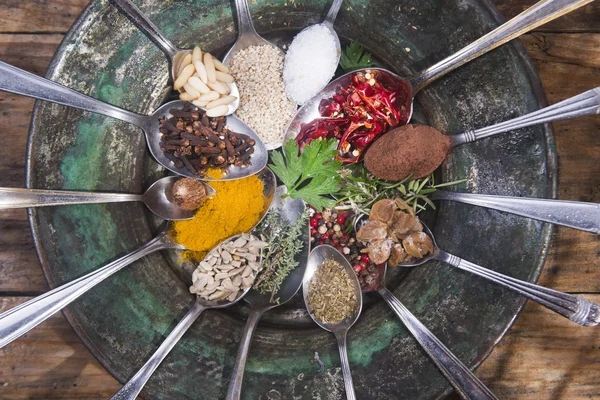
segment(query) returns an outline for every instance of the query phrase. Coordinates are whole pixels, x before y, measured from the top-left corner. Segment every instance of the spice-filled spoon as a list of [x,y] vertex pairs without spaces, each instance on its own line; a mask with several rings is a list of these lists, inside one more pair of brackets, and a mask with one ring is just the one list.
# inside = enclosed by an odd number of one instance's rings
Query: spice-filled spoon
[[432,247],[428,255],[415,261],[401,262],[397,267],[415,267],[423,264],[430,260],[438,260],[464,271],[474,274],[512,290],[540,304],[582,326],[597,326],[600,322],[600,305],[583,298],[516,279],[485,268],[451,254],[439,248],[430,229],[421,221],[423,231],[431,238],[431,242],[423,245]]
[[[294,102],[301,105],[315,95],[326,86],[334,75],[339,63],[341,55],[341,45],[337,34],[333,26],[343,0],[334,0],[323,23],[311,25],[305,28],[296,35],[288,48],[284,63],[283,75],[287,94]],[[306,45],[312,42],[311,46]]]
[[392,292],[385,287],[385,278],[387,270],[387,263],[379,265],[375,274],[371,274],[372,284],[362,289],[363,293],[378,292],[403,323],[461,397],[467,399],[498,399],[475,375],[471,370],[467,367],[432,333],[397,299]]
[[278,50],[284,58],[284,54],[281,49],[258,34],[255,29],[253,24],[251,15],[248,4],[248,0],[234,0],[238,29],[238,35],[235,43],[226,54],[223,59],[223,64],[226,66],[230,66],[232,59],[236,53],[251,46],[261,46],[268,45]]
[[[141,201],[156,215],[166,220],[181,220],[192,219],[197,209],[184,209],[177,205],[173,196],[174,184],[183,178],[175,176],[163,177],[151,185],[144,194],[110,193],[74,191],[33,189],[7,188],[0,188],[0,209],[23,208],[78,204],[92,204],[137,201]],[[205,182],[193,181],[201,183],[196,193],[203,198],[212,196],[217,192]]]
[[[115,273],[139,259],[156,251],[170,249],[187,250],[184,246],[176,242],[172,235],[170,227],[166,226],[158,235],[136,250],[100,268],[17,306],[5,312],[0,315],[0,349],[26,333],[65,307],[98,284]],[[276,186],[276,179],[271,169],[266,168],[257,175],[263,183],[264,206],[257,223],[258,224],[266,214],[268,209],[274,198]]]
[[[414,178],[422,178],[433,172],[445,159],[447,154],[453,147],[518,129],[530,126],[553,121],[600,113],[600,86],[560,102],[514,119],[455,135],[447,136],[432,127],[423,125],[404,125],[392,130],[373,143],[366,153],[364,159],[365,165],[369,171],[380,178],[395,181],[402,180],[410,175]],[[395,151],[388,151],[391,147]]]
[[[176,100],[163,104],[150,115],[143,115],[125,110],[80,93],[61,85],[0,61],[0,90],[27,96],[105,115],[137,126],[143,130],[151,154],[162,166],[179,175],[195,178],[199,178],[185,166],[179,167],[162,151],[161,146],[160,118],[171,118],[170,110],[182,110],[187,102]],[[260,171],[266,166],[268,154],[264,144],[255,132],[237,117],[231,115],[226,118],[226,124],[232,131],[246,135],[255,140],[254,153],[251,158],[251,165],[245,168],[236,167],[232,165],[228,168],[230,173],[219,179],[226,180],[237,179],[255,174]]]
[[[207,299],[199,294],[196,295],[196,300],[194,304],[183,318],[144,365],[138,371],[111,399],[116,400],[124,400],[126,399],[135,400],[153,373],[185,333],[200,315],[204,311],[208,309],[220,309],[232,306],[242,299],[252,287],[248,285],[234,300],[224,299],[215,299],[209,300],[212,296]],[[258,243],[257,239],[248,234],[240,234],[232,237],[219,244],[209,255],[216,250],[234,242],[241,238],[246,243],[251,243],[250,240],[254,240],[254,243]],[[259,263],[263,261],[260,255],[261,250],[258,248],[259,256]],[[213,284],[218,286],[213,277]],[[254,271],[253,279],[258,271]],[[211,265],[211,269],[215,268]],[[215,292],[217,296],[219,292]]]
[[303,295],[308,313],[317,325],[335,335],[338,344],[347,400],[356,400],[347,352],[347,333],[357,320],[362,310],[362,295],[359,281],[348,260],[334,247],[327,245],[319,245],[314,248],[309,257],[303,281]]
[[[161,51],[165,54],[169,62],[172,82],[175,82],[182,62],[184,62],[185,58],[192,55],[192,49],[181,49],[177,47],[168,39],[163,35],[153,22],[149,20],[133,2],[129,0],[110,0],[138,29],[157,45]],[[239,93],[236,84],[232,82],[228,84],[230,91],[229,95],[237,98],[228,105],[227,113],[221,115],[229,115],[234,113],[239,106]]]
[[321,92],[304,104],[290,123],[287,129],[284,142],[296,137],[300,132],[302,124],[306,124],[320,117],[319,108],[321,100],[331,98],[338,89],[349,85],[354,74],[368,70],[378,70],[390,81],[384,86],[391,87],[397,94],[393,105],[400,113],[398,124],[402,125],[408,123],[412,115],[413,107],[413,100],[416,94],[428,84],[451,71],[528,31],[589,3],[594,0],[542,0],[505,23],[457,52],[415,75],[408,78],[403,78],[392,72],[383,69],[371,68],[351,72],[329,83]]
[[[306,222],[303,250],[293,258],[299,263],[284,280],[275,296],[269,293],[260,293],[257,289],[253,289],[243,298],[250,306],[250,311],[243,331],[226,397],[227,400],[240,400],[245,368],[253,335],[260,319],[265,312],[288,302],[298,291],[301,285],[310,249],[309,232],[309,227],[306,219],[300,219],[306,211],[304,202],[299,199],[293,200],[288,197],[284,198],[280,196],[286,193],[285,185],[277,188],[275,199],[270,211],[274,210],[280,212],[282,216],[290,225],[294,225],[300,221]],[[279,301],[273,301],[274,297]]]

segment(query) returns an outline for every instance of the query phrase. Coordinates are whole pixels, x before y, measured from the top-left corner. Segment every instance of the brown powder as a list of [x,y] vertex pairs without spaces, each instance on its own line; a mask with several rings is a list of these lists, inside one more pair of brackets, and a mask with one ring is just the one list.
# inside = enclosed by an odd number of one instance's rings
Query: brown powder
[[449,137],[442,134],[434,128],[424,125],[414,125],[410,124],[395,129],[385,134],[371,145],[364,156],[365,167],[374,175],[385,180],[399,181],[410,175],[415,179],[425,177],[435,170],[444,160],[452,142]]

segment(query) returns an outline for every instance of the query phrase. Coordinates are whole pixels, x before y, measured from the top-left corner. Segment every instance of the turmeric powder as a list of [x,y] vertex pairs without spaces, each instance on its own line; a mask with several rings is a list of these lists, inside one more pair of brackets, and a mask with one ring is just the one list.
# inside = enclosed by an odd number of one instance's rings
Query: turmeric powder
[[216,194],[202,204],[192,220],[174,221],[173,230],[175,241],[193,251],[201,253],[184,254],[184,258],[201,259],[205,253],[227,238],[237,234],[250,231],[259,220],[265,205],[265,199],[263,195],[263,182],[255,175],[254,175],[246,178],[229,181],[213,181],[209,184],[215,189]]

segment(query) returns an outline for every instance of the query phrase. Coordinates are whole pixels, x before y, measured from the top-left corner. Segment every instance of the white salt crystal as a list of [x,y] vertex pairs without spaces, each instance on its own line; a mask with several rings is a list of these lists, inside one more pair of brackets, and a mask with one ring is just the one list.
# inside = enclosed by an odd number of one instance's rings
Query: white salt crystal
[[319,24],[306,28],[295,37],[290,46],[285,58],[283,74],[286,93],[296,104],[303,104],[319,92],[332,78],[337,67],[338,57],[335,38],[326,26]]

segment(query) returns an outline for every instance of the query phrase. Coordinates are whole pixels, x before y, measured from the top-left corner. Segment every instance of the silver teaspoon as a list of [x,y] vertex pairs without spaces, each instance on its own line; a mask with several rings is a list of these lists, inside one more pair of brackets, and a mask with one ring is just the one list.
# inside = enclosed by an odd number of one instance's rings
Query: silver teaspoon
[[[356,400],[356,398],[347,352],[347,333],[357,320],[362,310],[362,295],[359,281],[352,267],[348,261],[338,250],[331,246],[327,245],[319,245],[313,250],[309,256],[305,274],[303,280],[303,295],[306,307],[309,314],[316,324],[322,328],[334,334],[337,340],[340,356],[347,400]],[[356,298],[358,302],[358,306],[353,313],[337,323],[323,323],[316,318],[314,311],[309,305],[308,299],[309,287],[312,280],[319,266],[328,259],[332,259],[343,267],[346,274],[350,276]]]
[[[162,105],[149,116],[139,114],[125,110],[80,93],[56,83],[0,61],[0,90],[27,96],[105,115],[137,126],[143,130],[151,154],[162,166],[179,175],[195,178],[199,178],[184,167],[178,168],[165,154],[160,148],[161,134],[159,130],[159,119],[170,116],[169,110],[174,109],[181,110],[186,102],[178,100],[172,101]],[[249,176],[258,173],[266,166],[268,155],[265,145],[257,134],[237,117],[231,115],[226,118],[226,125],[233,131],[247,135],[255,140],[255,150],[250,159],[252,164],[245,168],[233,166],[228,167],[229,173],[218,180],[231,180]],[[211,178],[202,178],[206,180],[211,180]]]
[[[165,54],[169,62],[172,81],[175,81],[178,67],[183,59],[193,51],[190,49],[181,49],[172,44],[160,31],[141,11],[131,0],[110,0],[112,4],[116,6],[138,29],[157,45],[161,51]],[[227,115],[233,114],[239,106],[239,93],[235,83],[229,83],[230,91],[230,95],[236,97],[236,100],[229,104]]]
[[[272,304],[270,293],[262,294],[253,288],[244,299],[250,306],[250,311],[242,336],[228,388],[226,400],[239,400],[241,396],[241,391],[246,363],[253,335],[260,319],[265,312],[289,301],[298,291],[301,285],[310,249],[309,228],[307,223],[303,251],[295,257],[299,264],[286,278],[282,284],[276,296],[280,301]],[[277,188],[272,208],[281,211],[282,216],[286,218],[290,224],[295,224],[298,219],[305,211],[305,204],[301,199],[293,200],[288,197],[284,198],[280,197],[287,192],[284,185]]]
[[371,286],[362,289],[364,293],[375,292],[379,293],[390,307],[397,315],[410,332],[461,397],[465,399],[498,399],[471,371],[396,298],[393,293],[385,287],[385,278],[387,270],[387,264],[388,263],[378,266],[378,276],[373,277],[374,281]]
[[[166,226],[157,236],[138,249],[100,268],[17,306],[5,312],[0,315],[0,349],[26,333],[65,307],[102,281],[139,259],[158,250],[173,249],[186,250],[185,247],[175,242],[170,234],[170,227]],[[266,168],[257,175],[263,183],[263,195],[265,199],[265,204],[257,225],[264,218],[275,194],[276,178],[270,169]]]
[[[185,220],[193,218],[196,210],[184,210],[175,204],[172,196],[173,186],[181,177],[171,176],[162,178],[151,185],[144,194],[108,193],[73,191],[9,188],[0,188],[0,209],[23,208],[77,204],[92,204],[137,201],[141,201],[156,215],[166,220]],[[216,193],[214,188],[203,182],[208,198]]]
[[[240,301],[251,289],[249,286],[235,301],[221,300],[206,300],[197,294],[195,303],[146,363],[140,369],[114,396],[111,397],[112,400],[124,400],[126,399],[135,400],[153,373],[189,328],[202,313],[204,311],[208,309],[220,309],[229,307]],[[218,247],[239,238],[241,234],[232,237],[226,240],[217,246]],[[262,262],[262,255],[259,261]]]
[[401,77],[394,73],[384,69],[370,68],[351,72],[329,83],[320,93],[304,104],[290,123],[287,129],[284,142],[296,137],[300,131],[301,125],[321,117],[318,110],[321,100],[331,98],[338,89],[349,85],[352,77],[358,72],[369,70],[378,70],[388,78],[391,86],[396,86],[398,91],[405,92],[404,98],[396,100],[395,107],[402,111],[402,119],[399,124],[405,124],[411,119],[413,108],[413,100],[416,94],[427,85],[442,76],[455,69],[526,32],[591,2],[592,0],[542,0],[515,17],[454,54],[442,60],[412,77],[406,78]]
[[600,305],[583,298],[512,278],[462,259],[439,248],[430,229],[421,221],[425,232],[429,235],[433,243],[433,252],[425,257],[416,261],[402,263],[397,267],[415,267],[423,264],[430,260],[438,260],[464,271],[474,274],[512,290],[540,304],[582,326],[597,326],[600,322]]
[[248,0],[234,0],[237,19],[238,31],[238,35],[235,43],[226,54],[223,59],[223,64],[229,67],[234,56],[238,52],[252,46],[262,46],[267,45],[276,48],[284,58],[284,52],[276,46],[259,35],[256,31],[253,24],[251,15],[248,4]]

